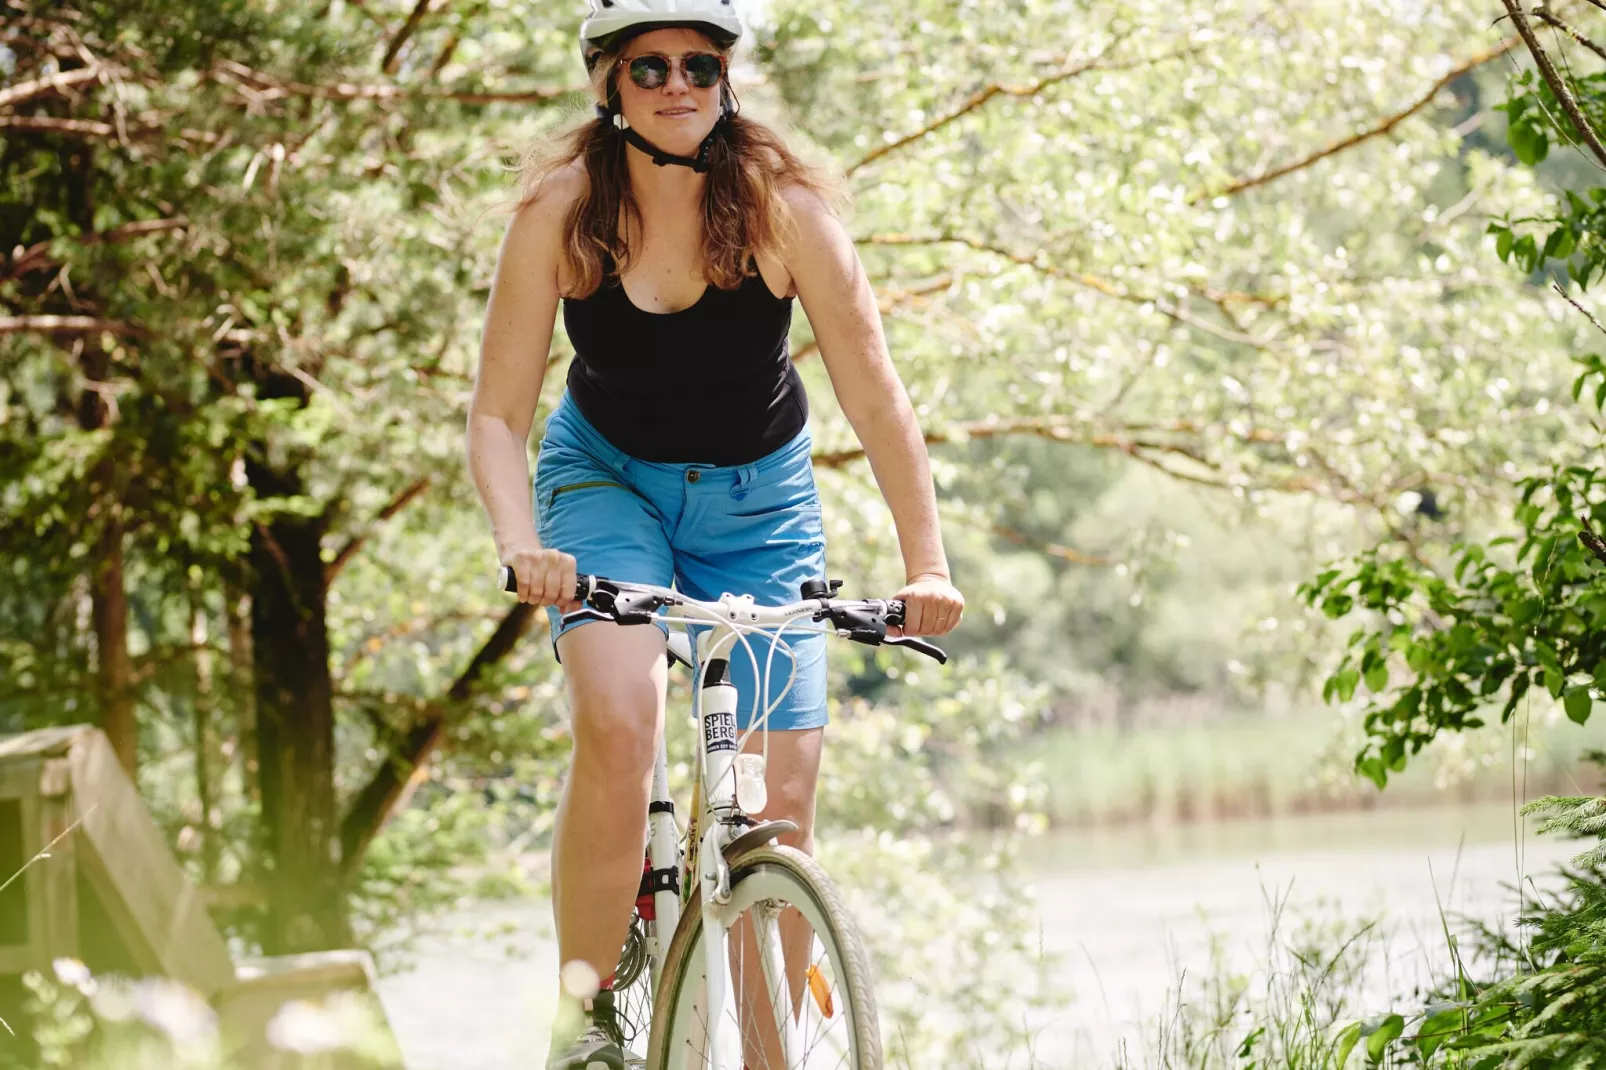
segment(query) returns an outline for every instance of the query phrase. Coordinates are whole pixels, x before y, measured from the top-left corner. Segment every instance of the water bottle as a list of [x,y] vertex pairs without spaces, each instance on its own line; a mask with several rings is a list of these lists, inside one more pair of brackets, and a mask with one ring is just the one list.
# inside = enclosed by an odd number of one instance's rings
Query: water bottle
[[748,815],[757,815],[763,812],[767,804],[766,762],[763,755],[756,753],[744,753],[738,755],[735,762],[736,778],[736,799],[739,810]]
[[704,686],[700,703],[705,747],[705,789],[710,807],[728,808],[734,803],[735,789],[732,766],[737,753],[737,724],[736,720],[737,688],[725,679]]

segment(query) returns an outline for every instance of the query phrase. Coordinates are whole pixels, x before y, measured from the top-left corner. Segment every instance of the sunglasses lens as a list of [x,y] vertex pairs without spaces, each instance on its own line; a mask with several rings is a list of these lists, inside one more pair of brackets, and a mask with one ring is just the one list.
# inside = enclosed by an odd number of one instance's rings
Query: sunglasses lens
[[654,89],[662,86],[668,81],[669,63],[664,57],[649,55],[635,58],[629,63],[628,72],[633,83],[638,87],[644,89]]
[[686,74],[692,85],[698,88],[709,88],[718,82],[723,71],[723,64],[718,56],[710,53],[700,53],[687,56],[683,61]]

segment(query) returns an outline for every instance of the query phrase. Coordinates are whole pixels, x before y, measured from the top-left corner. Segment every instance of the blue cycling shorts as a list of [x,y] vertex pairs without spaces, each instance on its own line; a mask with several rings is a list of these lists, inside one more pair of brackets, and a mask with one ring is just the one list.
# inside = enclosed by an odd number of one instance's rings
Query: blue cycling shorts
[[[811,464],[812,439],[807,427],[784,446],[750,464],[738,466],[651,463],[637,459],[614,447],[584,418],[566,392],[548,421],[539,452],[534,488],[534,505],[541,544],[574,555],[578,571],[617,580],[672,587],[693,598],[712,601],[724,593],[750,594],[763,606],[799,601],[803,580],[826,578],[821,510]],[[827,724],[825,634],[791,631],[780,636],[796,658],[796,675],[789,692],[769,716],[770,730],[815,728]],[[729,660],[738,693],[738,721],[744,729],[750,724],[757,677],[752,661],[738,643]],[[790,663],[782,648],[771,659],[769,704],[787,684]],[[747,637],[762,671],[770,646],[767,634],[753,633]],[[586,621],[563,625],[557,610],[549,607],[554,644],[561,633]]]

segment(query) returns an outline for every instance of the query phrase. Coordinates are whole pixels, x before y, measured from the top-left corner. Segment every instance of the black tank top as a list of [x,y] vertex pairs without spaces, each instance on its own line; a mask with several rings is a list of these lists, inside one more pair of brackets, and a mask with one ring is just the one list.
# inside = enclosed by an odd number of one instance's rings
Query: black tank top
[[563,300],[564,324],[575,350],[566,385],[581,414],[609,441],[631,456],[656,463],[748,464],[788,443],[807,423],[808,408],[803,384],[790,359],[788,344],[793,299],[777,299],[757,272],[729,292],[709,285],[694,306],[671,313],[649,313],[635,306],[626,295],[610,257],[603,260],[604,282],[589,298]]

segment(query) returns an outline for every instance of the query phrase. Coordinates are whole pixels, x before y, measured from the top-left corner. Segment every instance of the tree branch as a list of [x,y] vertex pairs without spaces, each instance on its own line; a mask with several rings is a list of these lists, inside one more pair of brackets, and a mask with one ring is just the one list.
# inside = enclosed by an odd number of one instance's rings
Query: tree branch
[[[928,446],[1014,435],[1029,435],[1064,443],[1118,449],[1129,453],[1135,449],[1177,453],[1197,461],[1199,457],[1190,447],[1181,444],[1139,439],[1128,428],[1118,432],[1091,432],[1078,430],[1067,417],[1050,417],[990,420],[954,424],[944,430],[927,431],[923,437]],[[816,468],[838,469],[864,458],[863,445],[844,450],[814,453],[811,461]],[[1170,429],[1156,427],[1148,430],[1161,431]]]
[[472,696],[484,675],[511,652],[536,621],[546,622],[546,614],[538,614],[534,605],[520,602],[513,606],[441,700],[428,703],[419,719],[381,763],[370,780],[355,796],[340,827],[342,873],[348,883],[355,878],[367,847],[403,799],[410,781],[429,759],[445,731],[448,712]]
[[1606,50],[1589,39],[1556,16],[1546,7],[1538,7],[1533,12],[1534,17],[1571,37],[1577,43],[1595,53],[1600,58],[1606,61]]
[[1431,103],[1443,88],[1466,73],[1512,50],[1519,43],[1520,37],[1511,37],[1492,48],[1476,54],[1461,62],[1436,81],[1426,93],[1409,106],[1384,118],[1377,124],[1337,141],[1299,160],[1268,172],[1239,179],[1217,189],[1198,193],[1189,201],[1192,205],[1223,196],[1232,196],[1245,190],[1268,184],[1288,175],[1307,168],[1324,159],[1392,131],[1397,125]]
[[850,176],[863,167],[883,157],[931,134],[981,107],[996,96],[1007,95],[1022,98],[1035,97],[1046,89],[1098,67],[1102,53],[1097,57],[1067,66],[1028,85],[1016,86],[992,83],[975,92],[958,107],[904,137],[873,149],[845,169],[844,176]]
[[1606,327],[1588,310],[1566,292],[1559,283],[1553,283],[1552,288],[1578,311],[1584,315],[1601,333],[1606,333]]
[[402,490],[376,516],[372,523],[362,532],[352,536],[325,567],[325,586],[333,583],[337,575],[358,552],[379,527],[392,518],[426,490],[431,484],[433,477],[426,475]]
[[0,335],[18,333],[67,334],[92,334],[106,332],[128,336],[144,336],[144,329],[132,324],[89,316],[53,315],[21,315],[17,316],[0,316]]
[[417,89],[395,85],[366,85],[351,83],[337,83],[333,85],[317,85],[281,80],[233,61],[224,61],[214,68],[213,77],[224,76],[218,80],[232,81],[257,93],[261,99],[270,100],[299,96],[341,101],[365,100],[442,99],[472,104],[517,103],[537,103],[556,99],[568,94],[581,91],[582,86],[507,92],[486,92],[438,89]]
[[433,0],[417,0],[416,4],[401,28],[393,38],[387,48],[381,61],[380,68],[381,72],[388,75],[395,74],[400,51],[427,13]]
[[86,67],[62,72],[19,83],[0,90],[0,107],[12,107],[35,97],[91,82],[99,81],[107,73],[103,67]]
[[1061,545],[1042,541],[1001,524],[994,524],[987,526],[991,533],[1013,544],[1075,564],[1102,567],[1112,567],[1119,563],[1116,559],[1090,554]]
[[1516,0],[1502,0],[1520,36],[1534,58],[1543,78],[1580,136],[1590,148],[1599,162],[1606,167],[1606,149],[1582,113],[1571,91],[1538,41],[1526,16]]
[[[1090,59],[1071,64],[1032,83],[1016,86],[992,83],[975,92],[958,107],[910,134],[872,150],[843,171],[848,176],[870,163],[929,135],[982,106],[997,96],[1005,95],[1020,98],[1032,98],[1053,86],[1092,70],[1128,70],[1186,56],[1200,50],[1200,46],[1191,46],[1155,56],[1146,56],[1123,62],[1105,63],[1102,58],[1123,41],[1127,34],[1115,36],[1106,51]],[[1069,56],[1060,62],[1069,63]]]
[[[883,316],[888,315],[893,309],[906,302],[915,300],[921,297],[948,289],[953,285],[954,277],[946,273],[916,287],[891,289],[877,292],[876,297],[878,312]],[[791,355],[791,359],[794,364],[799,363],[820,350],[817,340],[812,339],[799,347]]]
[[[856,240],[857,243],[872,245],[908,245],[957,244],[1007,259],[1050,276],[1079,284],[1102,294],[1128,303],[1151,306],[1174,321],[1227,341],[1265,350],[1274,348],[1268,341],[1243,332],[1213,324],[1194,315],[1178,304],[1158,296],[1127,291],[1104,279],[1084,272],[1069,271],[1044,261],[1034,254],[1019,253],[975,239],[949,233],[932,236],[920,236],[900,234],[873,234]],[[1229,298],[1236,300],[1252,299],[1253,295],[1214,291],[1194,292],[1220,306]],[[1277,299],[1260,298],[1258,302],[1269,306],[1277,303]]]
[[149,138],[173,137],[212,145],[222,139],[210,132],[186,128],[176,131],[156,123],[125,126],[120,130],[115,124],[93,120],[7,114],[0,116],[0,129],[13,129],[32,132],[54,133],[72,136],[109,138],[121,141],[126,137]]

